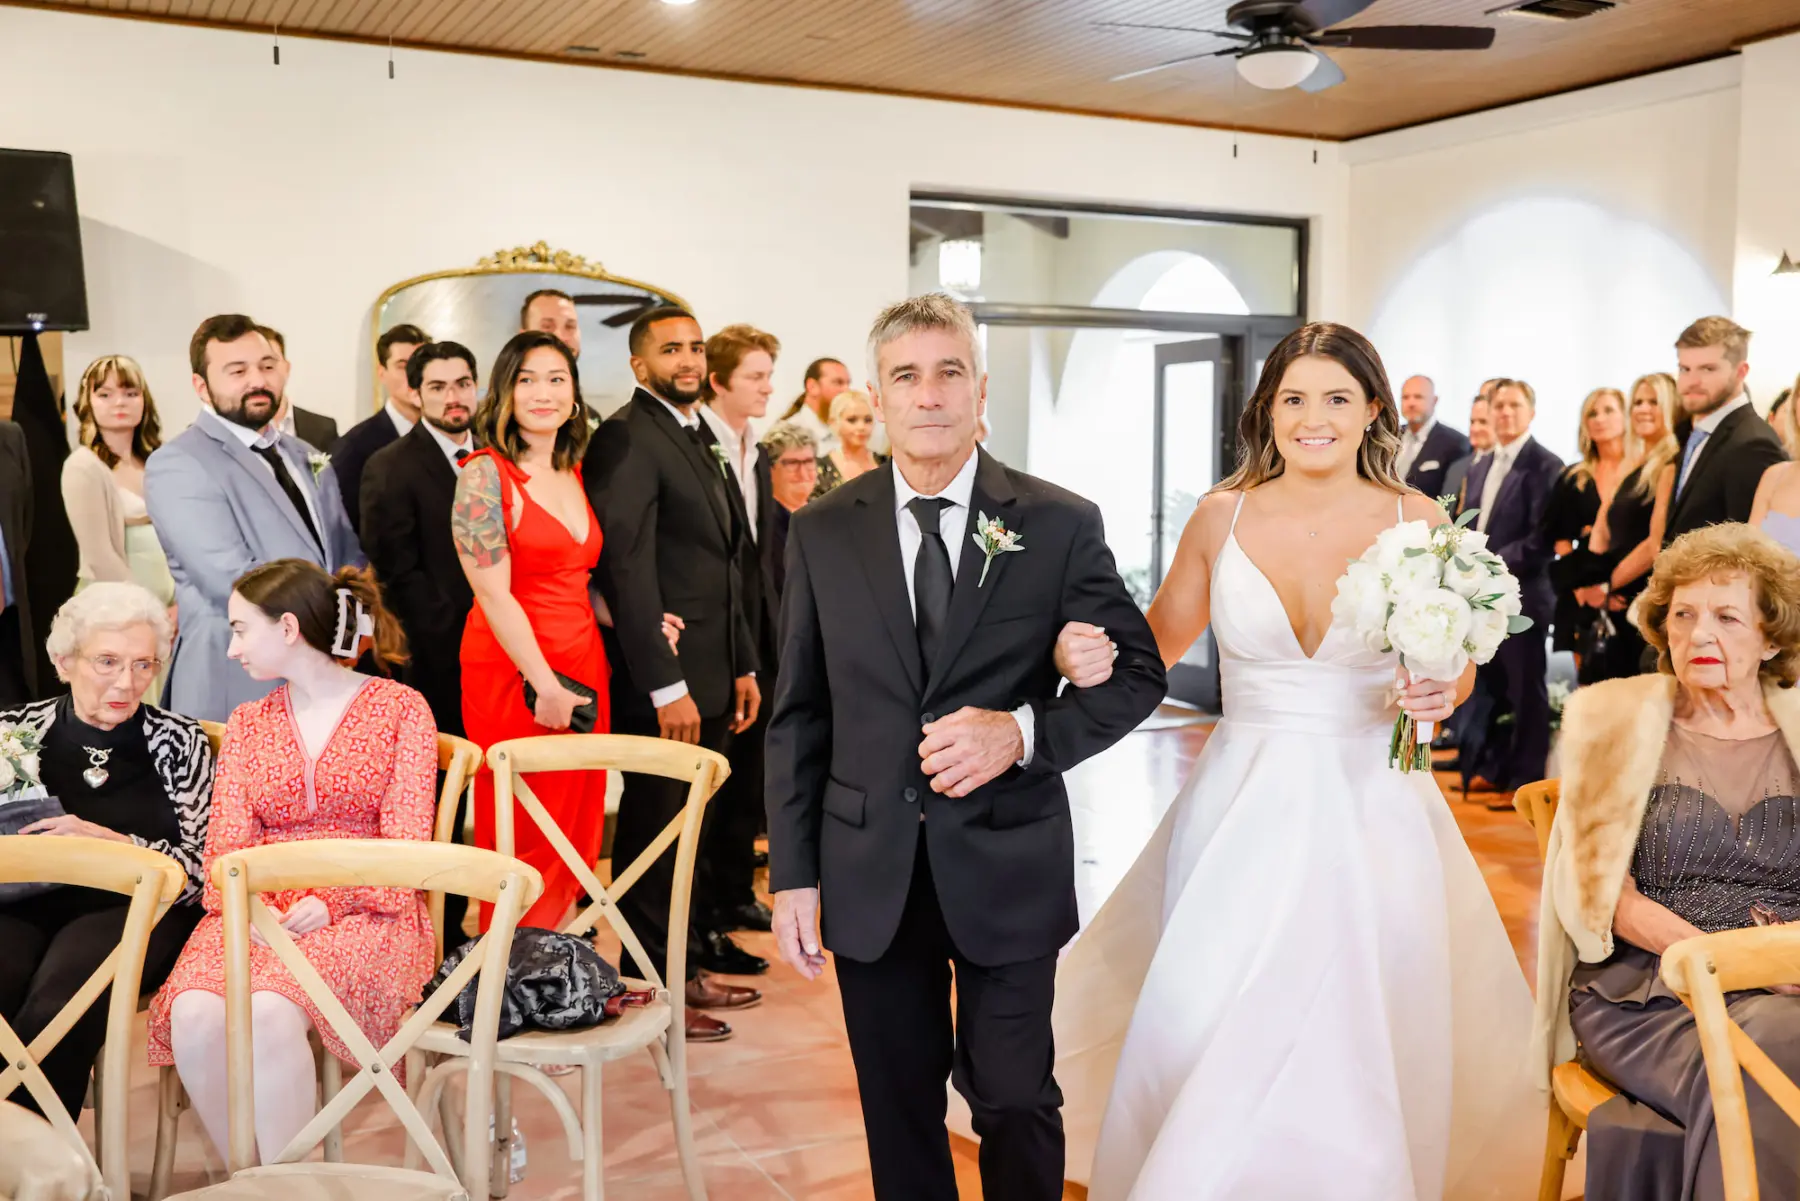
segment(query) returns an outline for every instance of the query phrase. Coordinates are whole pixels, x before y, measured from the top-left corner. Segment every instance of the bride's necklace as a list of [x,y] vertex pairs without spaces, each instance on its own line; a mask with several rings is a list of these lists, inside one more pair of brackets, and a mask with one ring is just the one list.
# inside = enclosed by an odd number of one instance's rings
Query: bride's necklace
[[90,788],[98,789],[106,783],[110,774],[106,766],[112,748],[82,747],[90,761],[90,765],[81,775]]

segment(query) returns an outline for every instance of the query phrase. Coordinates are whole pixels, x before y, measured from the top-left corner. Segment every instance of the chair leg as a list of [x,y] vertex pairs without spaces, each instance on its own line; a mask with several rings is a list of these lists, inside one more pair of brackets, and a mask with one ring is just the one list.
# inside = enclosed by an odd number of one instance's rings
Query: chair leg
[[188,1107],[187,1097],[181,1086],[177,1072],[173,1067],[161,1067],[158,1076],[158,1121],[155,1151],[149,1191],[149,1201],[162,1201],[169,1193],[181,1112]]
[[[424,1078],[426,1074],[426,1063],[424,1053],[410,1048],[404,1058],[406,1077],[406,1093],[420,1112],[428,1127],[431,1119],[426,1109],[420,1104],[424,1091]],[[421,1159],[421,1150],[413,1138],[408,1137],[404,1157],[404,1167],[408,1170],[418,1170]]]
[[684,1029],[672,1026],[668,1034],[669,1083],[672,1117],[683,1175],[690,1201],[706,1201],[705,1187],[694,1137],[687,1071]]
[[453,1104],[447,1082],[438,1089],[436,1100],[442,1133],[444,1149],[457,1169],[461,1179],[466,1179],[464,1172],[465,1154],[462,1117]]
[[602,1112],[602,1067],[597,1063],[581,1067],[582,1085],[582,1165],[583,1201],[604,1201],[605,1192]]
[[97,1159],[104,1157],[104,1116],[102,1098],[104,1094],[103,1051],[101,1056],[96,1058],[92,1070],[88,1091],[87,1105],[93,1110],[93,1144]]
[[[328,1105],[342,1089],[342,1063],[328,1050],[320,1049],[320,1075],[323,1104]],[[343,1163],[343,1136],[341,1124],[327,1132],[322,1142],[324,1161],[334,1163]]]
[[1553,1098],[1550,1103],[1545,1153],[1539,1192],[1539,1201],[1561,1201],[1567,1164],[1576,1153],[1583,1131],[1564,1112]]
[[495,1096],[493,1110],[494,1141],[495,1149],[490,1172],[490,1198],[505,1199],[509,1192],[513,1118],[512,1111],[512,1077],[504,1073],[496,1073],[494,1080]]

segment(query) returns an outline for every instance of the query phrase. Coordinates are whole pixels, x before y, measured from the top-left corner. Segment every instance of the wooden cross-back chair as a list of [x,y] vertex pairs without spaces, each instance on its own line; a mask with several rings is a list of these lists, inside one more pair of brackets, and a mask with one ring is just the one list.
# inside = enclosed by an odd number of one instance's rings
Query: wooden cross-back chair
[[[132,844],[98,839],[12,835],[0,837],[0,883],[50,882],[110,891],[130,898],[119,945],[96,969],[47,1026],[26,1045],[4,1019],[0,1018],[0,1099],[22,1085],[59,1135],[81,1153],[116,1197],[129,1197],[128,1139],[124,1119],[129,1078],[129,1054],[144,959],[151,931],[186,887],[187,875],[171,857]],[[100,1126],[98,1160],[90,1153],[73,1116],[61,1104],[39,1065],[109,986],[103,1084],[116,1119]]]
[[[456,841],[455,819],[460,797],[466,790],[472,801],[474,775],[482,760],[479,746],[453,735],[438,735],[438,769],[445,773],[434,820],[434,841],[448,844]],[[170,1189],[181,1114],[191,1107],[174,1067],[162,1067],[159,1072],[158,1103],[158,1128],[148,1201],[163,1201]],[[322,1099],[328,1104],[342,1086],[342,1069],[335,1057],[325,1052],[315,1035],[314,1041]],[[430,890],[427,901],[437,943],[437,959],[442,960],[446,939],[443,929],[444,890]],[[211,743],[216,765],[227,730],[225,724],[201,720],[200,725]],[[328,1162],[342,1161],[341,1132],[335,1130],[325,1138],[324,1153]],[[451,945],[461,945],[460,937]]]
[[1661,978],[1692,1010],[1708,1076],[1723,1175],[1725,1201],[1758,1201],[1760,1195],[1755,1162],[1755,1151],[1743,1080],[1747,1073],[1793,1122],[1800,1123],[1800,1086],[1732,1019],[1724,1000],[1727,993],[1800,983],[1800,925],[1741,928],[1687,939],[1668,947],[1661,960]]
[[17,1105],[0,1100],[0,1201],[83,1201],[102,1185],[89,1160],[74,1148],[43,1118]]
[[[1549,1108],[1545,1156],[1540,1179],[1539,1201],[1561,1201],[1568,1164],[1575,1157],[1592,1111],[1618,1094],[1615,1089],[1574,1060],[1557,1065],[1552,1071],[1552,1097]],[[1560,800],[1560,779],[1550,779],[1529,784],[1515,790],[1513,806],[1533,825],[1541,860],[1547,855],[1550,835]],[[1541,915],[1539,920],[1553,920]]]
[[[506,1196],[511,1124],[510,1077],[517,1076],[546,1096],[562,1120],[572,1156],[582,1162],[582,1201],[601,1201],[604,1195],[601,1071],[604,1063],[648,1050],[671,1097],[672,1120],[686,1187],[692,1201],[704,1201],[705,1191],[693,1135],[686,1066],[684,995],[689,902],[704,808],[731,770],[725,756],[691,744],[637,736],[564,734],[506,741],[489,748],[486,758],[494,773],[496,846],[510,854],[515,843],[514,804],[539,828],[586,891],[588,900],[561,931],[585,937],[604,919],[649,979],[638,983],[656,991],[654,1001],[597,1027],[563,1032],[527,1031],[499,1042],[493,1197]],[[523,778],[531,772],[633,771],[688,783],[687,803],[636,860],[615,873],[611,887],[603,886]],[[667,955],[659,970],[617,907],[617,902],[672,844],[675,850]],[[442,1025],[420,1042],[421,1049],[446,1058],[430,1070],[426,1100],[438,1095],[466,1048]],[[540,1069],[549,1065],[573,1065],[581,1069],[581,1115],[578,1123],[561,1088]]]
[[[489,1177],[487,1129],[495,1044],[513,934],[519,917],[543,890],[539,873],[522,862],[486,850],[403,839],[302,841],[253,847],[219,857],[210,873],[222,896],[230,1132],[227,1156],[230,1179],[178,1196],[209,1201],[309,1201],[466,1201]],[[489,931],[445,982],[427,994],[385,1046],[375,1047],[261,899],[264,892],[341,887],[380,887],[454,892],[494,905]],[[258,1166],[254,1129],[251,949],[250,930],[256,930],[354,1056],[359,1070],[270,1163]],[[429,1124],[392,1071],[471,981],[478,981],[468,1058],[470,1084],[460,1156],[453,1158],[432,1135]],[[430,1171],[305,1159],[371,1090],[381,1092]]]

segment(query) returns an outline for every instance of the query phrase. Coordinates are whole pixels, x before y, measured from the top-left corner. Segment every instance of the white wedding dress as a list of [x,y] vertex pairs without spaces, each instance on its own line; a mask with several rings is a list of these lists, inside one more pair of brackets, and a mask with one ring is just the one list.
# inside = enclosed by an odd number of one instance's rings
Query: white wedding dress
[[1235,541],[1236,518],[1212,572],[1211,619],[1221,658],[1224,714],[1183,791],[1126,877],[1067,953],[1059,969],[1055,1025],[1073,1179],[1092,1151],[1092,1201],[1516,1201],[1534,1196],[1548,1098],[1531,1083],[1527,1056],[1532,1006],[1528,988],[1482,876],[1430,774],[1405,775],[1387,765],[1395,663],[1333,627],[1313,657],[1305,657],[1272,585]]

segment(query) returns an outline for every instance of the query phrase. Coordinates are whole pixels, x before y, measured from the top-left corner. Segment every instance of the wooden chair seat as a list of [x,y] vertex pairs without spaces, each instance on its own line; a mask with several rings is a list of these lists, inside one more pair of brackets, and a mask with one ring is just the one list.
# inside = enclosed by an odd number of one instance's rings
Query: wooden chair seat
[[458,1183],[399,1168],[359,1164],[313,1162],[284,1164],[246,1169],[224,1182],[182,1194],[182,1198],[197,1201],[468,1201],[468,1192]]
[[1556,1103],[1572,1123],[1583,1130],[1587,1128],[1589,1116],[1595,1108],[1619,1095],[1615,1089],[1573,1060],[1559,1065],[1552,1071],[1552,1085]]
[[[581,1066],[598,1065],[642,1052],[665,1035],[674,1012],[668,1001],[661,997],[645,1006],[625,1009],[618,1017],[598,1026],[564,1031],[526,1030],[496,1043],[496,1062],[537,1066],[571,1064]],[[467,1045],[460,1037],[454,1024],[440,1022],[427,1031],[415,1046],[420,1051],[445,1055],[466,1054]]]

